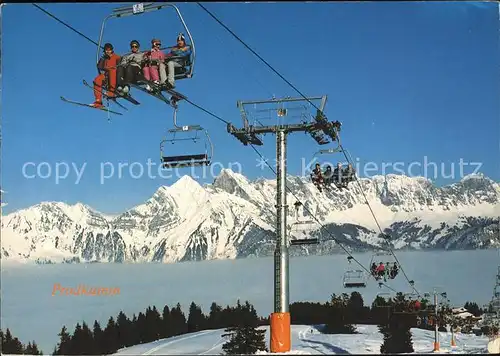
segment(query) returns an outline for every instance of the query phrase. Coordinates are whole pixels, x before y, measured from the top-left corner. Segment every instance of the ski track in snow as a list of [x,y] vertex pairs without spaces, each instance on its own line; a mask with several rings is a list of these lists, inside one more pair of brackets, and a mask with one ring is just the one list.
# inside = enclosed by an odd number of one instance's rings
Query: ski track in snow
[[[292,325],[291,330],[292,350],[283,354],[379,354],[381,345],[384,337],[379,333],[377,325],[356,325],[358,334],[343,335],[339,334],[321,334],[315,327],[306,325]],[[196,354],[213,355],[222,353],[222,346],[226,341],[221,335],[225,333],[223,329],[203,331],[155,341],[150,343],[133,346],[119,350],[115,355],[157,355],[180,354],[192,355]],[[456,333],[457,347],[450,347],[451,334],[446,332],[439,332],[441,347],[440,353],[485,353],[488,341],[487,337]],[[420,329],[411,329],[414,353],[431,353],[433,348],[434,332]],[[270,335],[268,325],[260,328],[266,331],[265,340],[268,348]],[[270,352],[258,351],[257,354],[266,354]]]

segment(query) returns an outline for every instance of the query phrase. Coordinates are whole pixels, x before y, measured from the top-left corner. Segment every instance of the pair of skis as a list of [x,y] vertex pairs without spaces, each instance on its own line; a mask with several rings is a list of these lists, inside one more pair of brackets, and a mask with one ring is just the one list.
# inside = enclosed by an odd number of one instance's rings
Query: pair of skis
[[[152,82],[145,80],[141,80],[141,83],[147,84],[154,89],[150,92],[140,85],[136,84],[132,84],[130,85],[140,90],[161,100],[175,109],[177,108],[177,102],[180,100],[184,100],[188,98],[176,91],[172,89],[163,89],[171,95],[170,100],[165,97],[162,92],[162,88],[156,84]],[[125,110],[129,110],[117,101],[117,99],[123,99],[128,101],[135,105],[140,105],[140,103],[128,94],[114,97],[110,97],[103,93],[103,88],[99,87],[98,89],[105,98],[114,102],[119,106]],[[90,104],[82,103],[67,99],[62,96],[60,98],[65,102],[76,105],[87,107],[104,111],[117,115],[123,115],[122,113],[110,110],[108,107],[97,107]],[[83,84],[89,88],[94,89],[93,87],[84,80],[83,79]]]
[[[98,89],[104,97],[109,101],[109,100],[114,102],[123,109],[128,110],[128,109],[117,101],[117,99],[122,99],[126,100],[135,105],[140,105],[140,103],[129,95],[122,95],[114,97],[111,97],[103,93],[103,89],[100,85]],[[72,104],[91,108],[100,110],[117,115],[123,115],[122,113],[111,110],[107,107],[97,107],[90,104],[82,103],[67,99],[61,95],[61,100],[68,103]],[[89,88],[94,89],[90,84],[83,80],[84,85]]]
[[[140,79],[137,84],[130,83],[130,85],[137,89],[155,97],[160,100],[171,106],[175,109],[177,108],[177,102],[181,100],[185,100],[188,98],[178,92],[174,90],[169,88],[165,88],[153,82],[149,81],[145,79]],[[164,96],[162,92],[163,90],[172,96],[168,99]],[[152,90],[148,90],[141,85],[149,85]]]

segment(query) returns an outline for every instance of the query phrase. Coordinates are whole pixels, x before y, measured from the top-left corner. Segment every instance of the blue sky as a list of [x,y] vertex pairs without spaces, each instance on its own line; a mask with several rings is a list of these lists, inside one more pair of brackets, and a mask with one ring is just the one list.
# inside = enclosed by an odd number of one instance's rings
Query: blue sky
[[[498,69],[500,59],[498,5],[493,3],[414,2],[370,3],[298,3],[207,3],[206,7],[213,12],[301,91],[311,96],[328,95],[327,116],[342,122],[342,143],[362,169],[368,161],[375,169],[360,172],[362,176],[383,173],[381,164],[386,163],[385,173],[393,172],[388,164],[400,162],[398,168],[411,175],[426,175],[438,184],[449,184],[460,179],[460,162],[482,162],[480,172],[499,181],[499,119],[500,115]],[[95,75],[96,47],[29,4],[5,6],[3,16],[2,189],[6,191],[6,213],[44,201],[82,202],[106,213],[119,213],[147,199],[162,185],[170,185],[179,178],[164,179],[158,176],[159,143],[172,124],[172,108],[141,92],[134,95],[143,105],[129,108],[127,113],[108,122],[106,113],[63,103],[60,96],[89,103],[93,101],[92,91],[80,84],[83,78],[90,83]],[[177,89],[199,105],[240,126],[242,121],[235,101],[298,95],[194,3],[180,3],[179,7],[194,38],[197,52],[194,78],[177,82]],[[182,124],[199,124],[208,130],[215,145],[214,161],[221,162],[198,181],[211,183],[221,167],[240,162],[243,173],[251,178],[273,176],[269,170],[256,167],[256,154],[227,133],[225,125],[184,102],[177,113]],[[159,37],[164,44],[173,43],[182,28],[173,11],[163,10],[156,13],[109,21],[105,33],[105,41],[114,43],[117,52],[127,51],[130,40],[137,39],[145,49],[152,37]],[[116,4],[44,4],[43,7],[97,41],[102,20]],[[300,174],[303,157],[307,165],[319,148],[312,139],[300,133],[288,137],[289,174]],[[47,162],[53,171],[48,179],[23,177],[22,168],[26,162]],[[274,137],[268,135],[260,152],[272,161],[275,155]],[[110,162],[115,168],[114,176],[101,182],[101,163]],[[55,171],[57,162],[63,174],[62,161],[71,167],[67,178],[56,182]],[[125,166],[119,177],[118,164],[138,162],[132,172]],[[438,163],[437,177],[433,167],[423,168],[425,161]],[[131,178],[139,172],[139,163],[146,169],[141,179]],[[339,155],[324,158],[333,163],[344,158]],[[86,162],[80,181],[72,165],[80,170]],[[465,166],[463,174],[473,173],[475,166]],[[155,164],[147,176],[148,158]],[[36,170],[31,165],[26,174],[35,174]],[[204,171],[197,168],[194,172],[199,177]],[[453,166],[455,175],[447,179]],[[191,174],[190,168],[179,173]]]

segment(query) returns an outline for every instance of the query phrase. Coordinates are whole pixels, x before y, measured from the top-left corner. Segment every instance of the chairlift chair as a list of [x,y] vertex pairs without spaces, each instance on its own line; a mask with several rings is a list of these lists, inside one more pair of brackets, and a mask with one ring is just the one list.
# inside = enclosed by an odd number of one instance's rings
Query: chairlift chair
[[366,287],[366,277],[365,273],[361,270],[349,270],[344,273],[343,280],[344,289],[345,288],[362,288]]
[[[177,125],[177,108],[175,108],[173,114],[173,120],[174,128],[168,130],[169,137],[162,140],[160,144],[161,160],[163,168],[178,168],[202,166],[209,166],[211,163],[213,155],[213,145],[207,130],[203,129],[200,125],[189,125],[181,126]],[[191,141],[196,144],[199,141],[204,141],[205,152],[200,154],[176,155],[169,155],[165,154],[165,144],[169,143],[173,145],[180,141]],[[201,136],[202,131],[205,138]],[[180,135],[182,138],[175,137]]]
[[[168,130],[168,135],[172,136],[161,141],[160,145],[162,168],[179,168],[201,166],[210,166],[213,155],[213,145],[207,131],[197,124],[193,126],[183,126],[179,128],[175,128]],[[191,141],[196,144],[200,140],[204,140],[205,153],[177,155],[169,155],[165,153],[166,148],[165,144],[169,143],[172,145],[181,141]],[[186,134],[191,136],[185,137],[181,137]],[[205,136],[205,139],[203,139],[202,132]]]
[[312,245],[319,244],[319,238],[314,238],[310,237],[312,232],[316,230],[314,221],[309,219],[304,220],[300,219],[299,210],[302,205],[303,204],[299,202],[295,202],[295,220],[290,226],[290,230],[289,234],[290,238],[290,245]]
[[371,267],[374,262],[378,266],[380,262],[383,262],[385,265],[388,261],[392,266],[396,262],[394,257],[391,253],[387,252],[377,252],[372,255],[369,266],[371,269]]
[[176,68],[175,79],[179,80],[193,77],[195,60],[196,56],[195,45],[193,38],[177,6],[171,3],[165,2],[161,2],[157,3],[153,2],[147,3],[138,3],[131,6],[129,5],[124,6],[114,9],[112,13],[105,18],[102,23],[97,49],[96,63],[98,62],[101,54],[101,51],[105,26],[107,21],[112,18],[120,18],[128,16],[137,16],[145,13],[159,10],[170,7],[175,10],[179,21],[180,21],[189,39],[189,43],[185,43],[191,47],[191,56],[186,59],[183,67]]
[[408,293],[404,293],[405,300],[406,299],[410,301],[415,301],[419,299],[419,294],[415,292],[412,292]]

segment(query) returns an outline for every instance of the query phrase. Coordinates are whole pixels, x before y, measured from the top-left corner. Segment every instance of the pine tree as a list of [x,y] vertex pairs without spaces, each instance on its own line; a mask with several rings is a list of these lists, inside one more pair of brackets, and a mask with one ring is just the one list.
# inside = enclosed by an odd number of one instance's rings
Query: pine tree
[[338,296],[334,294],[332,295],[330,303],[328,305],[328,320],[324,327],[323,332],[329,334],[351,334],[356,333],[356,329],[351,323],[351,316],[348,311],[349,297],[346,293]]
[[57,355],[70,355],[71,347],[72,347],[71,342],[71,337],[67,330],[66,326],[63,326],[60,333],[58,335],[60,338],[60,340],[57,347],[56,352]]
[[187,333],[187,324],[185,315],[182,311],[180,304],[181,303],[177,303],[176,307],[172,308],[170,313],[171,315],[172,324],[173,328],[173,336],[180,335]]
[[145,342],[151,342],[160,339],[161,323],[161,316],[154,305],[153,308],[149,307],[146,309],[145,318],[146,323]]
[[404,323],[398,323],[393,317],[388,325],[379,326],[379,331],[383,334],[384,338],[380,350],[381,354],[411,353],[414,352],[412,339],[412,335],[409,327],[404,325]]
[[205,316],[202,311],[200,307],[193,302],[192,302],[190,306],[188,318],[187,323],[187,331],[188,333],[202,330],[205,328],[206,320]]
[[117,346],[119,348],[131,346],[133,345],[132,334],[133,336],[132,324],[126,315],[121,310],[116,319],[117,335],[118,335]]
[[115,353],[119,349],[118,344],[118,333],[117,329],[116,324],[112,316],[108,321],[107,325],[103,332],[103,354],[110,354]]
[[225,326],[223,323],[222,316],[222,307],[213,302],[210,307],[210,310],[207,323],[208,323],[208,328],[213,329],[219,329]]
[[480,316],[483,313],[481,309],[476,302],[466,302],[464,306],[465,309],[476,317]]
[[3,338],[2,347],[2,353],[5,354],[22,354],[24,350],[24,348],[22,344],[17,337],[13,337],[13,336],[9,328],[8,327]]
[[173,335],[172,326],[172,322],[170,312],[168,305],[165,305],[162,312],[162,325],[160,335],[161,338],[167,338]]
[[139,341],[139,343],[143,343],[147,342],[148,338],[147,333],[147,323],[145,314],[141,312],[139,312],[137,319],[136,326],[135,330],[136,330]]
[[84,341],[81,324],[77,323],[71,339],[70,355],[74,355],[83,354],[84,345]]
[[81,336],[81,348],[80,353],[88,355],[95,354],[95,341],[92,332],[88,326],[85,322],[82,323]]
[[101,354],[104,352],[103,347],[103,332],[99,323],[96,319],[94,322],[93,329],[93,340],[94,338],[93,346],[94,346],[92,354],[97,355]]
[[221,336],[230,338],[222,347],[222,350],[227,354],[254,354],[259,350],[268,352],[265,341],[265,335],[266,331],[257,329],[259,320],[254,307],[247,302],[242,306],[238,301],[237,306],[235,311],[238,315],[239,319],[239,324],[225,329],[226,333]]
[[24,348],[23,354],[28,355],[43,355],[43,352],[39,350],[38,351],[38,346],[35,341],[31,341],[33,342],[28,342],[28,344],[25,349]]
[[132,331],[131,341],[132,345],[136,345],[141,343],[140,339],[140,335],[138,327],[138,319],[136,315],[134,314],[133,314],[131,322],[131,333]]

